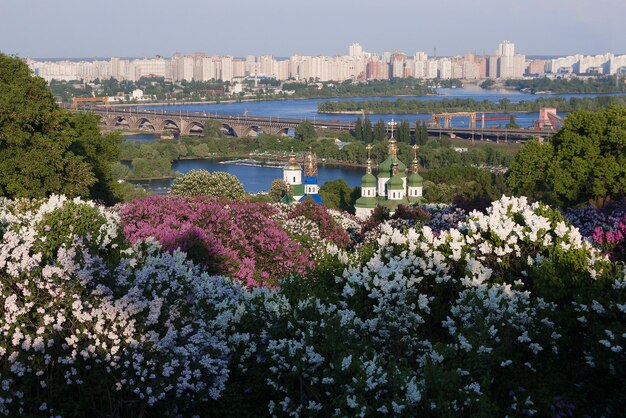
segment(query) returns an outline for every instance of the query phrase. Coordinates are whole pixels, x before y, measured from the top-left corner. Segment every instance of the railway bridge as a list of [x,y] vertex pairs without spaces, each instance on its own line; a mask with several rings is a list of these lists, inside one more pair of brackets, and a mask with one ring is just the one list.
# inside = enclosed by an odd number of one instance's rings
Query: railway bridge
[[[145,110],[130,108],[113,108],[91,107],[79,109],[70,109],[74,111],[91,111],[101,116],[101,125],[108,129],[120,129],[143,130],[159,134],[169,132],[185,136],[202,134],[208,121],[216,121],[221,127],[237,137],[243,137],[255,132],[261,132],[274,135],[287,133],[289,129],[295,129],[304,119],[279,118],[252,116],[210,114],[199,112],[172,112]],[[317,124],[315,128],[354,129],[354,122],[329,123],[323,122],[325,125]]]
[[[120,129],[141,130],[157,134],[166,133],[171,133],[175,135],[202,135],[208,121],[215,121],[220,127],[236,137],[244,137],[254,132],[262,132],[268,134],[286,134],[289,129],[293,129],[307,119],[283,118],[241,115],[210,114],[201,112],[182,112],[155,110],[144,110],[130,107],[122,108],[93,106],[88,108],[76,109],[68,109],[73,112],[84,111],[91,111],[101,116],[101,125],[107,129]],[[460,128],[438,124],[438,126],[429,126],[428,131],[431,136],[444,135],[495,140],[524,140],[538,136],[548,136],[552,133],[546,130],[530,128],[488,128],[478,127]],[[312,120],[315,129],[350,130],[355,130],[355,122],[351,121],[327,120]],[[414,133],[414,126],[411,126],[411,132]]]

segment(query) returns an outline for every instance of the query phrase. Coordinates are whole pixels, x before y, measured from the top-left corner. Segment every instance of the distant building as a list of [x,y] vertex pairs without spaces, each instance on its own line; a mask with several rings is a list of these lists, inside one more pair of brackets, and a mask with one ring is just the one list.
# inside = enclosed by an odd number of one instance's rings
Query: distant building
[[540,76],[545,74],[546,61],[544,60],[537,59],[529,62],[527,72],[528,75],[538,75]]
[[292,151],[288,162],[283,168],[283,180],[290,186],[290,192],[285,195],[282,200],[283,203],[294,203],[304,201],[307,197],[311,199],[316,203],[321,204],[323,200],[319,193],[319,189],[317,175],[317,158],[309,146],[309,151],[305,157],[304,166],[304,183],[302,180],[302,167],[297,163],[296,156]]
[[407,205],[421,202],[423,190],[423,178],[418,174],[419,166],[417,158],[417,145],[414,146],[414,157],[410,173],[407,173],[407,167],[397,156],[397,142],[393,136],[393,121],[392,124],[392,132],[388,144],[388,157],[379,166],[379,170],[377,178],[372,174],[371,145],[367,146],[368,156],[366,172],[361,181],[361,197],[355,202],[356,216],[362,219],[368,218],[377,206],[387,207],[392,215],[401,204]]

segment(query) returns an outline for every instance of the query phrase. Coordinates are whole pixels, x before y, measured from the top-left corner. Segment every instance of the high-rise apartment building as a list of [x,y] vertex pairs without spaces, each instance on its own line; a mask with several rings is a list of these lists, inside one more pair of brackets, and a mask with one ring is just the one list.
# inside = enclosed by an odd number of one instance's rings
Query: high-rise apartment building
[[349,54],[347,54],[351,57],[361,57],[363,54],[363,50],[362,46],[358,43],[354,43],[349,46]]

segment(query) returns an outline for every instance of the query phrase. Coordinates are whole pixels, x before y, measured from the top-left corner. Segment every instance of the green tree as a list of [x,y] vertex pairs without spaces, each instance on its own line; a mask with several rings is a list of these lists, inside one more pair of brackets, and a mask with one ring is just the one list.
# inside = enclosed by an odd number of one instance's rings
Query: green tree
[[608,200],[626,197],[626,107],[618,106],[610,106],[597,112],[585,111],[572,112],[566,119],[563,129],[557,133],[550,144],[540,144],[536,141],[531,141],[524,145],[513,162],[507,180],[508,186],[517,194],[528,195],[543,200],[547,203],[569,206],[587,202],[601,208]]
[[219,137],[221,136],[221,132],[222,126],[220,122],[213,119],[207,119],[203,130],[204,136],[206,138],[214,138]]
[[495,84],[495,80],[488,78],[490,79],[487,79],[480,84],[480,87],[484,89],[490,89]]
[[283,196],[289,193],[290,187],[284,180],[280,179],[275,179],[272,183],[268,194],[272,202],[279,202]]
[[519,126],[521,125],[517,124],[515,115],[512,115],[511,114],[509,124],[508,122],[506,126],[507,128],[516,129],[521,127]]
[[368,143],[372,142],[373,138],[373,134],[372,125],[370,119],[366,116],[363,121],[362,128],[362,140],[367,143]]
[[428,139],[428,135],[427,128],[425,122],[417,120],[415,122],[415,143],[419,145],[425,145]]
[[13,197],[41,197],[55,193],[77,196],[89,197],[111,203],[116,199],[110,165],[117,157],[117,146],[119,139],[114,136],[101,136],[97,126],[98,118],[92,115],[73,115],[57,106],[44,80],[34,76],[26,64],[20,59],[0,54],[0,196]]
[[353,201],[351,201],[352,197],[352,188],[346,183],[344,179],[339,179],[326,182],[320,187],[319,193],[323,200],[323,204],[327,207],[344,211],[348,211],[352,210]]
[[295,128],[295,137],[302,141],[306,141],[317,138],[317,133],[312,122],[306,120],[301,123]]
[[192,170],[182,176],[176,179],[169,192],[173,195],[186,196],[193,196],[200,195],[211,196],[220,199],[229,199],[240,200],[244,198],[245,194],[243,186],[235,176],[225,172],[209,172],[205,170]]
[[382,119],[379,119],[374,126],[374,141],[382,141],[386,140],[387,136],[386,126],[385,125]]
[[618,106],[610,106],[597,112],[579,111],[569,114],[562,129],[554,136],[552,142],[554,157],[547,175],[553,180],[554,192],[567,206],[587,201],[598,207],[604,206],[607,201],[614,198],[623,198],[626,194],[626,107]]
[[409,144],[411,141],[410,129],[410,125],[408,121],[407,120],[403,120],[400,124],[399,128],[398,129],[398,136],[397,138],[398,142]]
[[355,138],[360,141],[363,141],[363,133],[362,122],[360,117],[359,116],[356,120],[355,125]]

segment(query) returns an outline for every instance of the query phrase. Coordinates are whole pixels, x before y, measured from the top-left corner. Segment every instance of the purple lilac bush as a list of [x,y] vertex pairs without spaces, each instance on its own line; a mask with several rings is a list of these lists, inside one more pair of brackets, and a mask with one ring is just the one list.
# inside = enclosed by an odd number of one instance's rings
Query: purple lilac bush
[[226,275],[248,287],[254,287],[262,285],[276,285],[279,278],[293,274],[305,275],[313,266],[308,257],[308,252],[289,236],[272,217],[277,209],[265,204],[230,201],[219,202],[206,197],[162,197],[156,196],[135,201],[122,207],[120,211],[124,234],[133,243],[153,236],[168,252],[179,249],[188,253],[212,272]]
[[569,209],[564,212],[564,217],[574,226],[578,228],[583,236],[590,239],[606,254],[612,259],[618,261],[626,261],[626,200],[614,202],[605,208],[597,209],[589,205],[581,208]]

